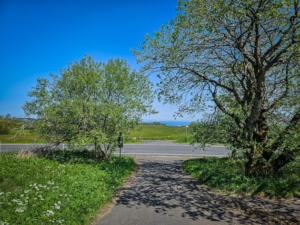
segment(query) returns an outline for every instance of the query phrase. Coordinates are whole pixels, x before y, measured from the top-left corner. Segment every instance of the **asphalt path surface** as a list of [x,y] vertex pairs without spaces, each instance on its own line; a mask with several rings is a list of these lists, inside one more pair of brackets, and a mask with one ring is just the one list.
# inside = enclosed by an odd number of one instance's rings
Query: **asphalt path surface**
[[[121,150],[121,154],[130,155],[158,155],[189,156],[216,156],[220,157],[228,155],[228,152],[224,146],[212,146],[205,149],[205,151],[200,149],[196,149],[195,147],[188,144],[180,144],[171,142],[161,141],[145,141],[144,143],[138,144],[124,144],[124,146]],[[36,145],[28,144],[2,144],[0,147],[0,151],[3,152],[33,148],[37,146],[44,146],[40,144]],[[119,154],[119,148],[116,152],[116,154]]]
[[290,201],[272,200],[240,196],[229,196],[225,194],[219,194],[208,189],[198,183],[182,170],[181,163],[191,157],[189,156],[145,156],[139,155],[134,157],[139,165],[139,169],[119,191],[113,205],[99,215],[99,219],[91,225],[114,225],[118,224],[131,225],[216,225],[247,224],[255,225],[264,224],[300,224],[300,201]]

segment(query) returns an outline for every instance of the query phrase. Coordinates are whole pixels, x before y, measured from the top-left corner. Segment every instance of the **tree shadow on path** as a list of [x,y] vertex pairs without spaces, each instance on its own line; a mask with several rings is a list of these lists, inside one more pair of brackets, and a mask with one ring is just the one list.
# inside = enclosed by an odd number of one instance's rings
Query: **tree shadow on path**
[[300,201],[293,201],[289,203],[285,202],[263,199],[247,197],[239,197],[223,195],[214,193],[201,186],[181,169],[182,160],[169,161],[167,160],[139,160],[141,163],[141,170],[134,179],[132,184],[116,202],[117,205],[124,205],[129,208],[138,209],[143,206],[154,208],[156,213],[168,216],[173,216],[175,212],[181,214],[181,217],[194,221],[200,219],[231,224],[300,224]]

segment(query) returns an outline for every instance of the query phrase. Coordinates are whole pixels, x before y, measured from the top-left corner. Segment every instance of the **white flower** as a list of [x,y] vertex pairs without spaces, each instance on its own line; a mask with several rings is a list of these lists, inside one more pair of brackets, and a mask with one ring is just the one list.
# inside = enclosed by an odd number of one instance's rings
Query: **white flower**
[[9,223],[1,221],[0,220],[0,225],[9,225]]
[[59,210],[60,208],[60,206],[56,204],[55,203],[55,207],[54,205],[55,209]]
[[52,210],[48,210],[44,212],[47,216],[51,216],[55,214],[54,213]]
[[61,204],[61,201],[58,201],[58,204]]
[[16,209],[15,212],[20,212],[21,213],[25,211],[26,209],[26,207],[23,207]]
[[48,184],[50,185],[54,185],[54,181],[49,181]]
[[44,185],[39,184],[38,187],[42,188],[46,189],[45,188],[48,186]]
[[4,192],[0,192],[0,196],[4,194]]
[[30,190],[25,190],[24,193],[26,194],[31,190],[29,189]]

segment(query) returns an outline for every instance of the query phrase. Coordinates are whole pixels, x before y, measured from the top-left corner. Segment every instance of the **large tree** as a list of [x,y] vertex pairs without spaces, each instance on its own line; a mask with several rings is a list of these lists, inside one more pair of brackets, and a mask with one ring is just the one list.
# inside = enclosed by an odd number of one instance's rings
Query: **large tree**
[[207,106],[212,106],[222,113],[229,125],[227,131],[232,141],[232,148],[241,151],[246,161],[245,168],[248,175],[264,173],[274,174],[282,167],[294,159],[300,148],[299,129],[300,110],[299,105],[299,25],[299,0],[293,0],[197,0],[180,0],[177,7],[178,13],[175,19],[164,26],[152,36],[147,34],[141,48],[134,51],[138,61],[144,63],[144,69],[159,73],[160,80],[159,84],[160,96],[165,103],[178,104],[179,108],[178,114],[201,112]]
[[140,121],[142,115],[153,112],[152,107],[152,84],[147,77],[142,74],[132,71],[126,61],[119,59],[112,59],[105,63],[95,62],[90,56],[86,56],[78,62],[70,63],[67,68],[60,70],[60,76],[51,74],[53,81],[43,78],[38,78],[37,84],[29,94],[33,99],[25,103],[23,108],[27,116],[33,115],[37,116],[36,126],[41,136],[48,143],[58,145],[65,142],[70,146],[85,147],[93,142],[96,152],[102,152],[107,156],[114,150],[119,132],[126,131],[133,125]]

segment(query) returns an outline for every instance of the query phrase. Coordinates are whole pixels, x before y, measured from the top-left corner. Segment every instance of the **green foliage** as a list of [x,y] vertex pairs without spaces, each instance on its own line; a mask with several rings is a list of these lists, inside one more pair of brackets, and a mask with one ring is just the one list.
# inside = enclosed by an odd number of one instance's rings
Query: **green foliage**
[[15,118],[10,116],[10,114],[8,114],[5,116],[0,115],[0,134],[9,134],[12,130],[12,129],[20,127],[20,125],[19,120]]
[[15,153],[7,153],[0,155],[1,164],[0,171],[0,223],[19,224],[89,224],[95,218],[97,211],[107,203],[111,201],[113,193],[126,177],[134,170],[135,166],[133,158],[127,157],[115,157],[110,160],[102,161],[86,157],[83,153],[75,155],[69,152],[65,160],[56,160],[64,158],[64,151],[55,152],[55,157],[49,159],[32,157],[24,157]]
[[194,145],[198,145],[198,147],[204,149],[205,147],[206,146],[214,144],[219,144],[223,143],[223,144],[227,143],[226,137],[226,133],[225,129],[226,125],[225,126],[224,122],[223,118],[222,120],[220,115],[218,115],[214,117],[210,115],[206,114],[205,113],[202,120],[197,122],[192,122],[189,126],[189,128],[192,134],[192,139],[191,143]]
[[[177,8],[178,12],[177,16],[166,25],[164,25],[152,35],[146,35],[140,49],[133,50],[138,62],[143,62],[143,71],[155,71],[159,79],[158,86],[159,100],[178,106],[177,116],[207,112],[212,113],[216,112],[222,117],[213,122],[204,120],[198,127],[194,140],[202,146],[219,138],[227,140],[230,144],[233,152],[244,159],[248,176],[262,172],[261,175],[277,173],[283,166],[294,160],[296,155],[300,152],[300,139],[299,135],[300,111],[299,102],[300,90],[299,86],[300,26],[300,2],[296,1],[259,0],[255,1],[249,0],[224,1],[220,0],[179,0]],[[276,133],[278,125],[282,127]]]
[[69,145],[69,148],[76,148],[83,149],[87,145],[94,144],[95,152],[101,152],[108,156],[115,150],[118,132],[126,131],[139,121],[144,114],[153,113],[151,108],[152,100],[152,85],[148,78],[142,74],[132,71],[126,61],[119,59],[111,59],[106,63],[101,63],[95,62],[90,56],[86,56],[78,62],[70,63],[67,68],[60,70],[61,77],[51,74],[53,81],[42,78],[38,79],[36,87],[28,94],[33,99],[22,106],[27,116],[36,115],[38,119],[35,123],[38,132],[47,143],[53,143],[57,144],[65,142]]
[[245,169],[244,164],[231,158],[217,158],[209,157],[207,158],[202,158],[187,160],[182,165],[184,170],[186,171],[198,180],[201,184],[205,184],[209,187],[220,190],[227,193],[234,193],[250,195],[262,195],[273,198],[283,198],[300,197],[300,163],[299,159],[283,167],[276,176],[267,178],[258,178],[245,176]]

